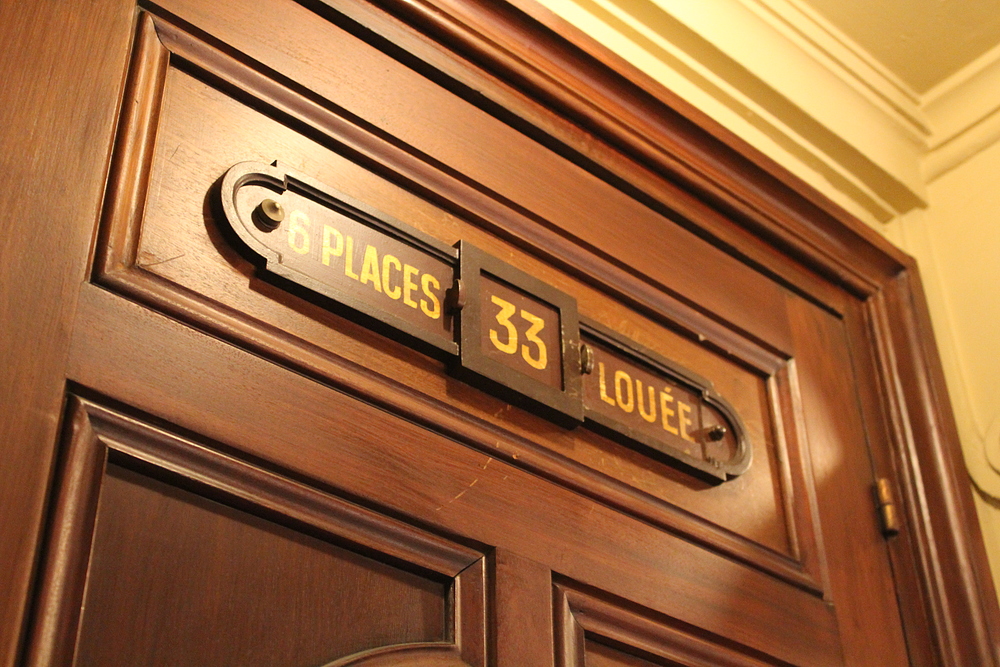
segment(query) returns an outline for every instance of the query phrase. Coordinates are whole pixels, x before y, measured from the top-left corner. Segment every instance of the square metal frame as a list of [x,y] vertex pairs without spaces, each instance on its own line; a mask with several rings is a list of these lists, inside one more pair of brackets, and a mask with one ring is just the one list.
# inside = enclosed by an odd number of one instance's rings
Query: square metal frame
[[[576,423],[582,422],[584,417],[580,353],[580,337],[579,316],[575,298],[512,266],[464,241],[458,243],[459,253],[459,275],[465,302],[457,318],[459,331],[461,369],[528,398],[557,415]],[[479,297],[482,289],[482,276],[483,272],[524,292],[558,311],[560,324],[560,347],[562,366],[562,390],[551,387],[494,360],[482,352],[480,335],[483,316]]]

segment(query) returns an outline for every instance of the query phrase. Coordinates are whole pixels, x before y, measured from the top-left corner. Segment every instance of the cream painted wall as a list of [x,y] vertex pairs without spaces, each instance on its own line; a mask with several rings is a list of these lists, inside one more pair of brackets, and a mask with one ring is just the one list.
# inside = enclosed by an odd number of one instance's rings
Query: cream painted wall
[[889,224],[898,244],[917,259],[927,291],[932,318],[971,480],[978,490],[977,507],[990,555],[995,583],[1000,581],[1000,186],[1000,142],[994,143],[928,184],[928,208],[914,211]]
[[929,187],[929,207],[916,210],[892,223],[900,245],[917,259],[929,298],[936,335],[941,349],[952,400],[958,419],[960,433],[974,478],[983,490],[1000,499],[1000,392],[1000,240],[1000,143],[995,143],[931,183]]
[[621,56],[819,190],[916,258],[922,275],[996,584],[1000,582],[1000,183],[1000,46],[921,96],[916,94],[798,0],[537,0],[548,9]]

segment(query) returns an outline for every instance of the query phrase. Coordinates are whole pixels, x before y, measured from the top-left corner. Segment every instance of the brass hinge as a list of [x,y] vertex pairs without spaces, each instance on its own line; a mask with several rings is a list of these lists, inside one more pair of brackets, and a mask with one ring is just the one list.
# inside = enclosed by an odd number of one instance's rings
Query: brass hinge
[[881,522],[882,533],[886,537],[891,537],[897,535],[900,530],[900,522],[897,507],[895,503],[891,486],[888,478],[879,478],[876,483],[875,494],[877,507]]

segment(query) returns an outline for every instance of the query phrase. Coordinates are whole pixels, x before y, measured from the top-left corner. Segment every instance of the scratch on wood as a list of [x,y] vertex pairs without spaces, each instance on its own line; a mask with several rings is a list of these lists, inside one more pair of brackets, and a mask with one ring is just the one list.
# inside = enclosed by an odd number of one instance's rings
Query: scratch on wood
[[[479,478],[477,477],[464,489],[452,498],[444,505],[439,506],[433,511],[440,511],[446,505],[448,505],[456,501],[466,493],[474,486],[479,482]],[[486,466],[481,466],[484,468]]]
[[182,252],[182,253],[176,256],[165,259],[143,264],[144,263],[138,263],[139,268],[147,268],[158,265],[173,261],[180,258],[185,256],[187,254]]

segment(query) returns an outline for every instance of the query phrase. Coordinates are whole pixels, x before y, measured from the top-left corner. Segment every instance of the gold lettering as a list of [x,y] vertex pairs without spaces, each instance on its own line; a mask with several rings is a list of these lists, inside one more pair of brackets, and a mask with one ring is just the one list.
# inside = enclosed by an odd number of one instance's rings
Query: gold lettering
[[403,274],[403,302],[407,305],[416,309],[418,304],[411,298],[411,293],[417,289],[417,285],[412,278],[419,273],[419,269],[404,263]]
[[296,252],[303,255],[308,253],[310,249],[310,239],[307,228],[309,227],[310,221],[307,215],[301,211],[295,209],[290,216],[288,231],[288,245]]
[[680,426],[680,433],[681,437],[691,442],[695,442],[694,438],[689,435],[687,427],[694,425],[689,416],[692,410],[691,406],[681,401],[678,401],[678,406]]
[[666,405],[670,402],[674,402],[674,397],[670,394],[671,388],[664,388],[660,393],[660,408],[662,416],[662,425],[663,429],[675,435],[679,435],[678,429],[669,423],[668,419],[676,414],[674,410]]
[[[322,242],[322,260],[323,264],[329,266],[331,255],[339,257],[343,254],[343,248],[344,240],[342,234],[334,228],[324,224]],[[331,237],[335,239],[335,245],[331,246],[330,243]]]
[[438,297],[431,288],[433,285],[433,290],[440,290],[440,283],[432,274],[423,274],[421,278],[422,291],[428,298],[433,305],[428,308],[428,301],[424,299],[420,299],[420,307],[424,314],[433,319],[439,319],[441,315],[441,305]]
[[505,327],[507,334],[507,341],[502,343],[496,330],[491,328],[489,331],[490,340],[497,349],[507,354],[515,354],[518,348],[518,333],[516,329],[509,319],[516,311],[516,306],[494,294],[491,297],[491,302],[495,305],[500,306],[500,311],[496,313],[495,318],[498,323]]
[[346,238],[345,274],[346,276],[353,279],[358,280],[359,276],[353,271],[353,259],[354,243],[352,237],[348,236]]
[[605,402],[613,406],[616,405],[616,401],[607,394],[605,376],[605,367],[603,362],[598,362],[599,378],[599,388],[600,398]]
[[641,417],[647,422],[652,423],[656,420],[656,402],[655,389],[651,386],[648,387],[648,394],[649,398],[650,412],[646,413],[644,405],[643,388],[641,381],[637,378],[635,381],[636,385],[636,391],[638,395],[638,410]]
[[547,349],[545,344],[537,335],[544,327],[545,323],[543,319],[532,314],[527,311],[522,309],[520,312],[521,317],[532,324],[525,333],[527,340],[535,345],[538,353],[536,357],[532,357],[528,345],[522,345],[521,349],[523,358],[529,365],[538,370],[544,370],[547,366]]
[[402,266],[399,260],[392,255],[387,254],[383,256],[382,265],[382,285],[384,293],[394,300],[398,300],[401,296],[402,290],[400,286],[390,287],[390,266],[394,265],[397,272],[402,271]]
[[[621,409],[628,413],[633,413],[635,405],[632,382],[632,378],[624,371],[619,370],[615,372],[615,384],[616,402]],[[627,390],[627,401],[623,400],[622,389],[623,383]]]
[[361,284],[371,283],[377,292],[382,292],[381,279],[380,280],[378,257],[376,248],[371,245],[367,245],[365,251],[360,279]]

